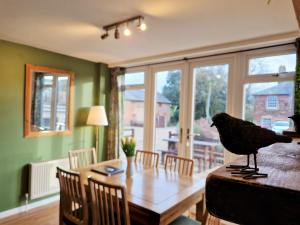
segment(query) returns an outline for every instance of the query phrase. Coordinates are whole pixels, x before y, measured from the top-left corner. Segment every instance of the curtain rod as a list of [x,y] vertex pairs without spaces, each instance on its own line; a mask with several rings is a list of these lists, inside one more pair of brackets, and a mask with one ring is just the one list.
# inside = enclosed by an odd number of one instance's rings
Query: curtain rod
[[265,49],[267,49],[275,47],[285,46],[293,44],[295,45],[296,42],[289,42],[289,43],[273,45],[268,46],[264,47],[260,47],[243,50],[233,51],[222,53],[213,54],[209,55],[193,57],[184,57],[180,59],[171,60],[162,62],[152,63],[145,64],[134,66],[124,67],[127,69],[136,68],[146,66],[150,66],[164,64],[168,63],[185,61],[189,60],[206,58],[209,57],[226,55],[230,54],[246,52],[251,51]]

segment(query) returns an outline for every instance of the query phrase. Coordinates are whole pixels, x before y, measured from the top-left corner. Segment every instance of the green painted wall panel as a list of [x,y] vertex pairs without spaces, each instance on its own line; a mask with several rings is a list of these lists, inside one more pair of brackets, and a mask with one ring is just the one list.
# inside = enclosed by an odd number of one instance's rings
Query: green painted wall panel
[[[29,163],[44,160],[48,160],[67,157],[67,152],[72,149],[94,146],[94,129],[85,125],[88,109],[92,105],[100,101],[105,103],[106,95],[99,87],[100,82],[105,82],[105,78],[107,74],[101,75],[107,70],[107,66],[103,64],[99,64],[66,56],[59,54],[5,41],[0,40],[0,211],[2,211],[22,205],[24,197],[24,193],[27,189],[28,174],[25,170],[25,166]],[[74,128],[71,136],[61,136],[30,138],[24,139],[23,133],[24,83],[25,77],[25,64],[32,64],[70,70],[75,73],[74,114]],[[103,142],[104,134],[104,130],[101,128],[100,141]],[[103,150],[103,146],[101,146],[101,151]]]

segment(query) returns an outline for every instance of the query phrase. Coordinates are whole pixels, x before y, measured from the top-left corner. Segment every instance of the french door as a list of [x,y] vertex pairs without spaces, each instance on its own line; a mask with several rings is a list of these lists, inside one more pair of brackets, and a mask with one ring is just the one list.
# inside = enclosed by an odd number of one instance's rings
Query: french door
[[[201,172],[224,163],[224,151],[220,143],[218,133],[215,127],[210,127],[212,116],[219,112],[228,111],[228,88],[230,81],[231,66],[234,60],[228,58],[215,60],[190,62],[192,63],[173,64],[165,66],[154,66],[149,69],[144,71],[145,80],[145,86],[137,86],[136,88],[145,88],[145,97],[139,97],[135,96],[135,99],[143,99],[144,125],[143,135],[137,128],[135,134],[138,140],[143,139],[143,147],[147,150],[152,150],[160,154],[161,162],[163,166],[166,154],[171,154],[194,159],[195,165],[195,172]],[[142,103],[135,103],[129,102],[131,106],[127,113],[134,114],[134,118],[138,118],[138,112],[133,110],[133,104],[137,105]],[[130,101],[130,92],[126,96],[128,101]],[[130,122],[133,124],[139,124],[136,122]]]
[[219,139],[219,134],[216,127],[211,127],[212,121],[212,117],[216,114],[222,112],[228,112],[229,101],[228,94],[229,96],[228,88],[230,81],[231,66],[233,62],[233,60],[229,58],[223,58],[225,59],[201,61],[190,64],[190,72],[188,78],[189,82],[188,86],[187,99],[186,128],[186,144],[185,157],[193,158],[195,167],[194,172],[202,172],[220,165],[224,164],[224,149]]
[[154,67],[150,74],[153,84],[152,90],[153,96],[152,101],[154,106],[152,110],[154,124],[152,136],[152,149],[160,154],[162,165],[164,161],[165,154],[171,154],[194,159],[195,165],[195,172],[202,172],[224,163],[224,150],[220,142],[218,133],[215,127],[211,127],[212,122],[211,119],[216,113],[228,111],[228,88],[230,81],[231,66],[233,63],[233,58],[223,58],[223,59],[199,61],[186,64],[174,64],[167,67]]

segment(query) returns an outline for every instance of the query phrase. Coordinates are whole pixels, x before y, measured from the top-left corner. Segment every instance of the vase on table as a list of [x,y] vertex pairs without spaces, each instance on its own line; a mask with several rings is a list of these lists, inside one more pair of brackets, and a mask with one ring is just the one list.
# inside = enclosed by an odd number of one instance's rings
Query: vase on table
[[126,174],[127,176],[131,176],[132,172],[132,167],[134,163],[134,156],[128,156],[127,159],[127,163]]

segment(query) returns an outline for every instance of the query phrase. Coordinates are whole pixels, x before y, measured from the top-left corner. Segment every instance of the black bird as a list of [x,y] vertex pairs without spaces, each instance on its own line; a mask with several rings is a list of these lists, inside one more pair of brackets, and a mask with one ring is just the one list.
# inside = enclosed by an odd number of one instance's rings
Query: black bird
[[288,118],[292,119],[294,123],[294,127],[297,134],[298,133],[299,135],[300,131],[300,114],[295,114],[295,115],[288,117]]
[[[268,146],[277,142],[288,143],[292,142],[292,138],[287,136],[279,135],[272,131],[258,126],[251,122],[245,121],[231,116],[225,113],[220,113],[213,116],[212,120],[213,122],[211,126],[216,126],[219,133],[220,139],[221,142],[226,149],[231,152],[240,155],[247,155],[247,166],[232,165],[228,168],[235,169],[244,169],[239,173],[234,174],[249,173],[245,178],[266,177],[267,174],[258,173],[258,171],[256,159],[256,155],[259,149]],[[255,167],[250,169],[249,164],[249,158],[250,154],[254,154],[254,161]]]

